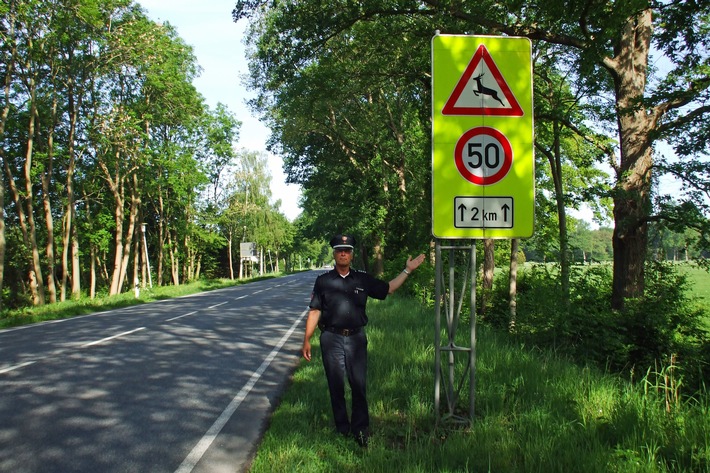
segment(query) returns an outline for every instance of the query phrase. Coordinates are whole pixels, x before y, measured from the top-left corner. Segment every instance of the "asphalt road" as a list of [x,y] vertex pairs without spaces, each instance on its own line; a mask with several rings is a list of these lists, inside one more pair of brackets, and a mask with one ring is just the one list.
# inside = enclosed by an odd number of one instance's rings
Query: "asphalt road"
[[269,416],[299,359],[307,305],[317,272],[313,271],[275,279],[102,313],[0,331],[0,472],[151,472],[231,472],[241,472],[249,464]]

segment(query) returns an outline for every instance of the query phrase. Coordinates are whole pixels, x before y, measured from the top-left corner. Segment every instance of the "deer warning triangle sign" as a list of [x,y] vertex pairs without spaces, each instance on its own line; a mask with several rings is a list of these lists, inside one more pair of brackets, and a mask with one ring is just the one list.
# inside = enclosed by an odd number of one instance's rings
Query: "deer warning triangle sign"
[[442,110],[442,115],[484,115],[507,116],[523,116],[523,111],[490,54],[484,45],[480,45],[465,70],[447,101]]

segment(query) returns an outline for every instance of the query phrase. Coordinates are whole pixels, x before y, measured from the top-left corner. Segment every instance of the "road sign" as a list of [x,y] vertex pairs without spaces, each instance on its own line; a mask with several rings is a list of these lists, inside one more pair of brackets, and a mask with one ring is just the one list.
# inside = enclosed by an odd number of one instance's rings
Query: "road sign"
[[483,197],[456,197],[454,202],[455,210],[454,226],[457,228],[477,228],[481,229],[485,228],[489,229],[496,228],[513,228],[514,216],[514,202],[512,197],[506,197],[487,196]]
[[432,39],[432,121],[432,234],[438,238],[522,238],[531,236],[533,231],[534,192],[533,119],[531,42],[526,38],[483,36],[437,35]]
[[476,127],[463,134],[456,143],[454,155],[455,162],[460,174],[471,183],[484,186],[496,183],[506,176],[512,165],[512,148],[508,139],[496,129],[488,127]]
[[[446,115],[484,115],[523,116],[523,111],[484,44],[481,44],[472,58],[458,82],[453,92],[442,109],[442,113]],[[482,85],[485,78],[487,85]],[[488,96],[491,100],[485,100]]]
[[243,259],[247,259],[253,262],[258,262],[258,256],[257,252],[256,243],[252,242],[240,242],[240,257]]

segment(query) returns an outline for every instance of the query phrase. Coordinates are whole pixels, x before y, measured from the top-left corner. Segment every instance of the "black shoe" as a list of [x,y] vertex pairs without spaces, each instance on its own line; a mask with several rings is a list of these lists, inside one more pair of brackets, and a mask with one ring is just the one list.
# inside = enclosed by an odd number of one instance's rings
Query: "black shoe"
[[355,439],[359,446],[363,448],[367,448],[369,443],[369,434],[366,432],[356,432],[354,435]]

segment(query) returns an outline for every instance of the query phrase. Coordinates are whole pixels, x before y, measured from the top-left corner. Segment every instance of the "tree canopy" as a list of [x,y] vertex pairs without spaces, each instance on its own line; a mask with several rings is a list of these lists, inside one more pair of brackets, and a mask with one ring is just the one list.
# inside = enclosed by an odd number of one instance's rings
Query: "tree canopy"
[[[423,236],[406,228],[428,222],[427,205],[410,206],[404,197],[413,192],[427,201],[429,106],[429,40],[436,30],[443,33],[524,36],[534,41],[537,49],[549,52],[535,58],[536,73],[549,70],[576,86],[577,115],[562,115],[559,107],[547,118],[588,144],[581,162],[586,170],[601,159],[614,173],[606,195],[613,200],[614,279],[611,304],[619,309],[627,298],[643,294],[649,223],[674,217],[685,224],[693,223],[687,212],[675,215],[693,201],[674,199],[669,207],[654,206],[653,175],[664,168],[664,157],[654,155],[654,146],[661,139],[673,144],[677,153],[702,158],[707,154],[708,90],[708,1],[657,2],[648,0],[583,2],[548,0],[530,6],[515,0],[500,2],[427,1],[291,2],[244,0],[235,3],[234,20],[248,19],[251,29],[251,83],[259,97],[252,103],[273,130],[272,146],[284,152],[289,178],[305,187],[305,206],[321,209],[365,187],[370,191],[359,199],[370,209],[366,217],[349,207],[341,219],[329,209],[315,213],[313,218],[342,224],[365,235],[381,235],[367,241],[376,249],[402,235]],[[707,166],[702,160],[699,169],[686,166],[676,174],[692,181]],[[385,197],[396,189],[407,213]],[[536,110],[544,112],[550,97],[535,96]],[[404,154],[405,165],[386,167],[391,163]],[[593,203],[600,194],[579,194]],[[401,215],[407,216],[399,226],[390,226]],[[422,137],[417,141],[402,141],[400,137]],[[544,155],[546,148],[538,139],[537,147]],[[393,182],[374,181],[385,176]]]

